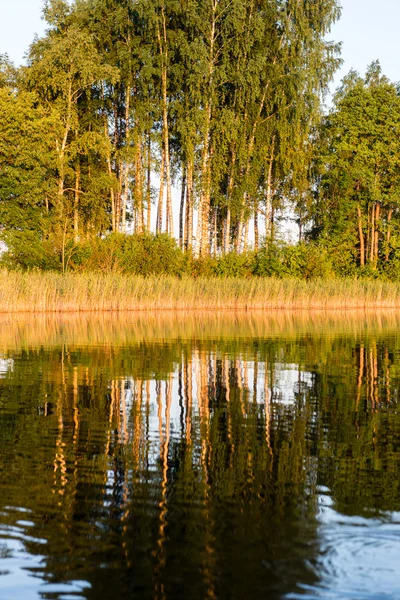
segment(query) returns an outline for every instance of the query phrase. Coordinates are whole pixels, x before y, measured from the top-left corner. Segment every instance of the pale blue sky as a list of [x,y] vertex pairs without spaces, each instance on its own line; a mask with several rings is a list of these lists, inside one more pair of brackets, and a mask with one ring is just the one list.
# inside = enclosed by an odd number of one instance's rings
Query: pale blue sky
[[[399,33],[400,13],[400,0],[342,0],[343,12],[341,20],[337,23],[329,37],[334,40],[343,42],[342,56],[345,60],[345,64],[335,79],[335,85],[346,72],[352,67],[364,74],[367,65],[373,60],[380,59],[383,71],[392,81],[400,81],[400,37]],[[42,0],[0,0],[0,53],[8,53],[10,57],[15,63],[20,64],[23,60],[23,56],[32,40],[35,33],[41,34],[45,28],[41,16]]]
[[329,37],[330,39],[343,42],[342,51],[342,57],[345,61],[342,68],[335,78],[336,85],[352,67],[364,75],[366,68],[373,60],[379,59],[384,73],[391,80],[395,82],[400,81],[400,38],[399,34],[400,14],[400,0],[342,0],[342,17],[335,25]]

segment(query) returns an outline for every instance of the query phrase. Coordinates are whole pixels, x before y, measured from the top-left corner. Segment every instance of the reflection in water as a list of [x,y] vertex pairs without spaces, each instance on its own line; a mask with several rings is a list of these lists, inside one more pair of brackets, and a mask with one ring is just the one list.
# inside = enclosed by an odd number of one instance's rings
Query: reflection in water
[[280,320],[276,315],[215,317],[112,317],[13,320],[3,317],[0,351],[0,597],[8,599],[43,598],[268,598],[399,598],[396,557],[399,547],[400,417],[398,413],[398,380],[400,373],[400,338],[394,333],[398,317],[345,318],[333,315],[283,315]]

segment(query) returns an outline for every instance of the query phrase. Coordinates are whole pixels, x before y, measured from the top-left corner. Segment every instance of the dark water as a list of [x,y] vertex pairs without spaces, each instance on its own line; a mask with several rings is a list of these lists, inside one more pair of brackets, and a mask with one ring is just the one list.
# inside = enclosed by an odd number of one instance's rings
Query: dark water
[[338,314],[334,319],[256,318],[157,319],[92,321],[6,321],[1,323],[0,356],[0,598],[5,600],[56,599],[182,598],[349,599],[399,599],[400,591],[400,322],[359,317],[344,322]]

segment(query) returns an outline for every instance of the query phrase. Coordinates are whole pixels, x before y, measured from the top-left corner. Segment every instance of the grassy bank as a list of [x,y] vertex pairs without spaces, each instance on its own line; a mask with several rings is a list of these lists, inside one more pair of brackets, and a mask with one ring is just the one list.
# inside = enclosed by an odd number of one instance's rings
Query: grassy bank
[[143,278],[134,276],[86,274],[68,274],[64,276],[53,273],[25,273],[0,271],[0,312],[64,312],[109,311],[212,310],[343,309],[400,308],[400,284],[377,281],[359,280],[326,280],[318,279],[309,281],[293,279],[258,278],[241,279],[237,278],[180,278],[166,276]]

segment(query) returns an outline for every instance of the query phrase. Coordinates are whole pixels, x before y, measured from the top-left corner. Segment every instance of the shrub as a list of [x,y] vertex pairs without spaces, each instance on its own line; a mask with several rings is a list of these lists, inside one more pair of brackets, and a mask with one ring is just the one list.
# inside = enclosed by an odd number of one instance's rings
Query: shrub
[[228,277],[248,277],[252,275],[255,269],[255,255],[253,252],[249,252],[238,254],[234,252],[231,252],[217,259],[215,267],[215,274],[219,276]]
[[268,245],[260,249],[255,258],[254,274],[261,277],[282,276],[284,275],[283,262],[283,255],[282,250],[277,244],[268,244]]
[[324,249],[313,244],[306,244],[302,243],[297,245],[287,245],[269,244],[258,252],[255,259],[255,263],[254,274],[265,277],[275,276],[276,277],[293,277],[309,279],[316,277],[331,277],[333,273],[332,266],[327,253]]
[[189,259],[187,263],[189,273],[194,277],[248,277],[252,275],[255,268],[255,254],[251,252],[239,254],[232,252],[219,257],[202,257]]
[[182,251],[178,248],[175,240],[166,234],[156,234],[145,233],[132,235],[112,234],[102,240],[98,240],[94,243],[90,258],[84,265],[84,270],[92,270],[113,271],[144,276],[165,274],[170,275],[182,275],[187,269],[187,259]]
[[4,236],[4,240],[7,246],[7,250],[4,253],[1,259],[1,264],[7,268],[27,270],[35,269],[44,270],[56,270],[61,271],[62,267],[60,254],[54,244],[54,240],[50,239],[41,239],[40,235],[34,231],[26,231],[22,232],[13,232],[12,236]]
[[216,275],[217,259],[210,257],[205,257],[193,258],[189,257],[188,266],[189,274],[196,278],[199,277],[212,277]]
[[284,264],[286,275],[309,279],[318,277],[323,278],[330,278],[332,275],[332,266],[325,249],[314,244],[310,243],[308,244],[302,243],[295,246],[287,246],[284,250]]
[[[392,253],[389,261],[382,264],[379,274],[384,279],[395,282],[400,281],[400,252],[396,252]],[[377,273],[377,271],[374,272]]]

